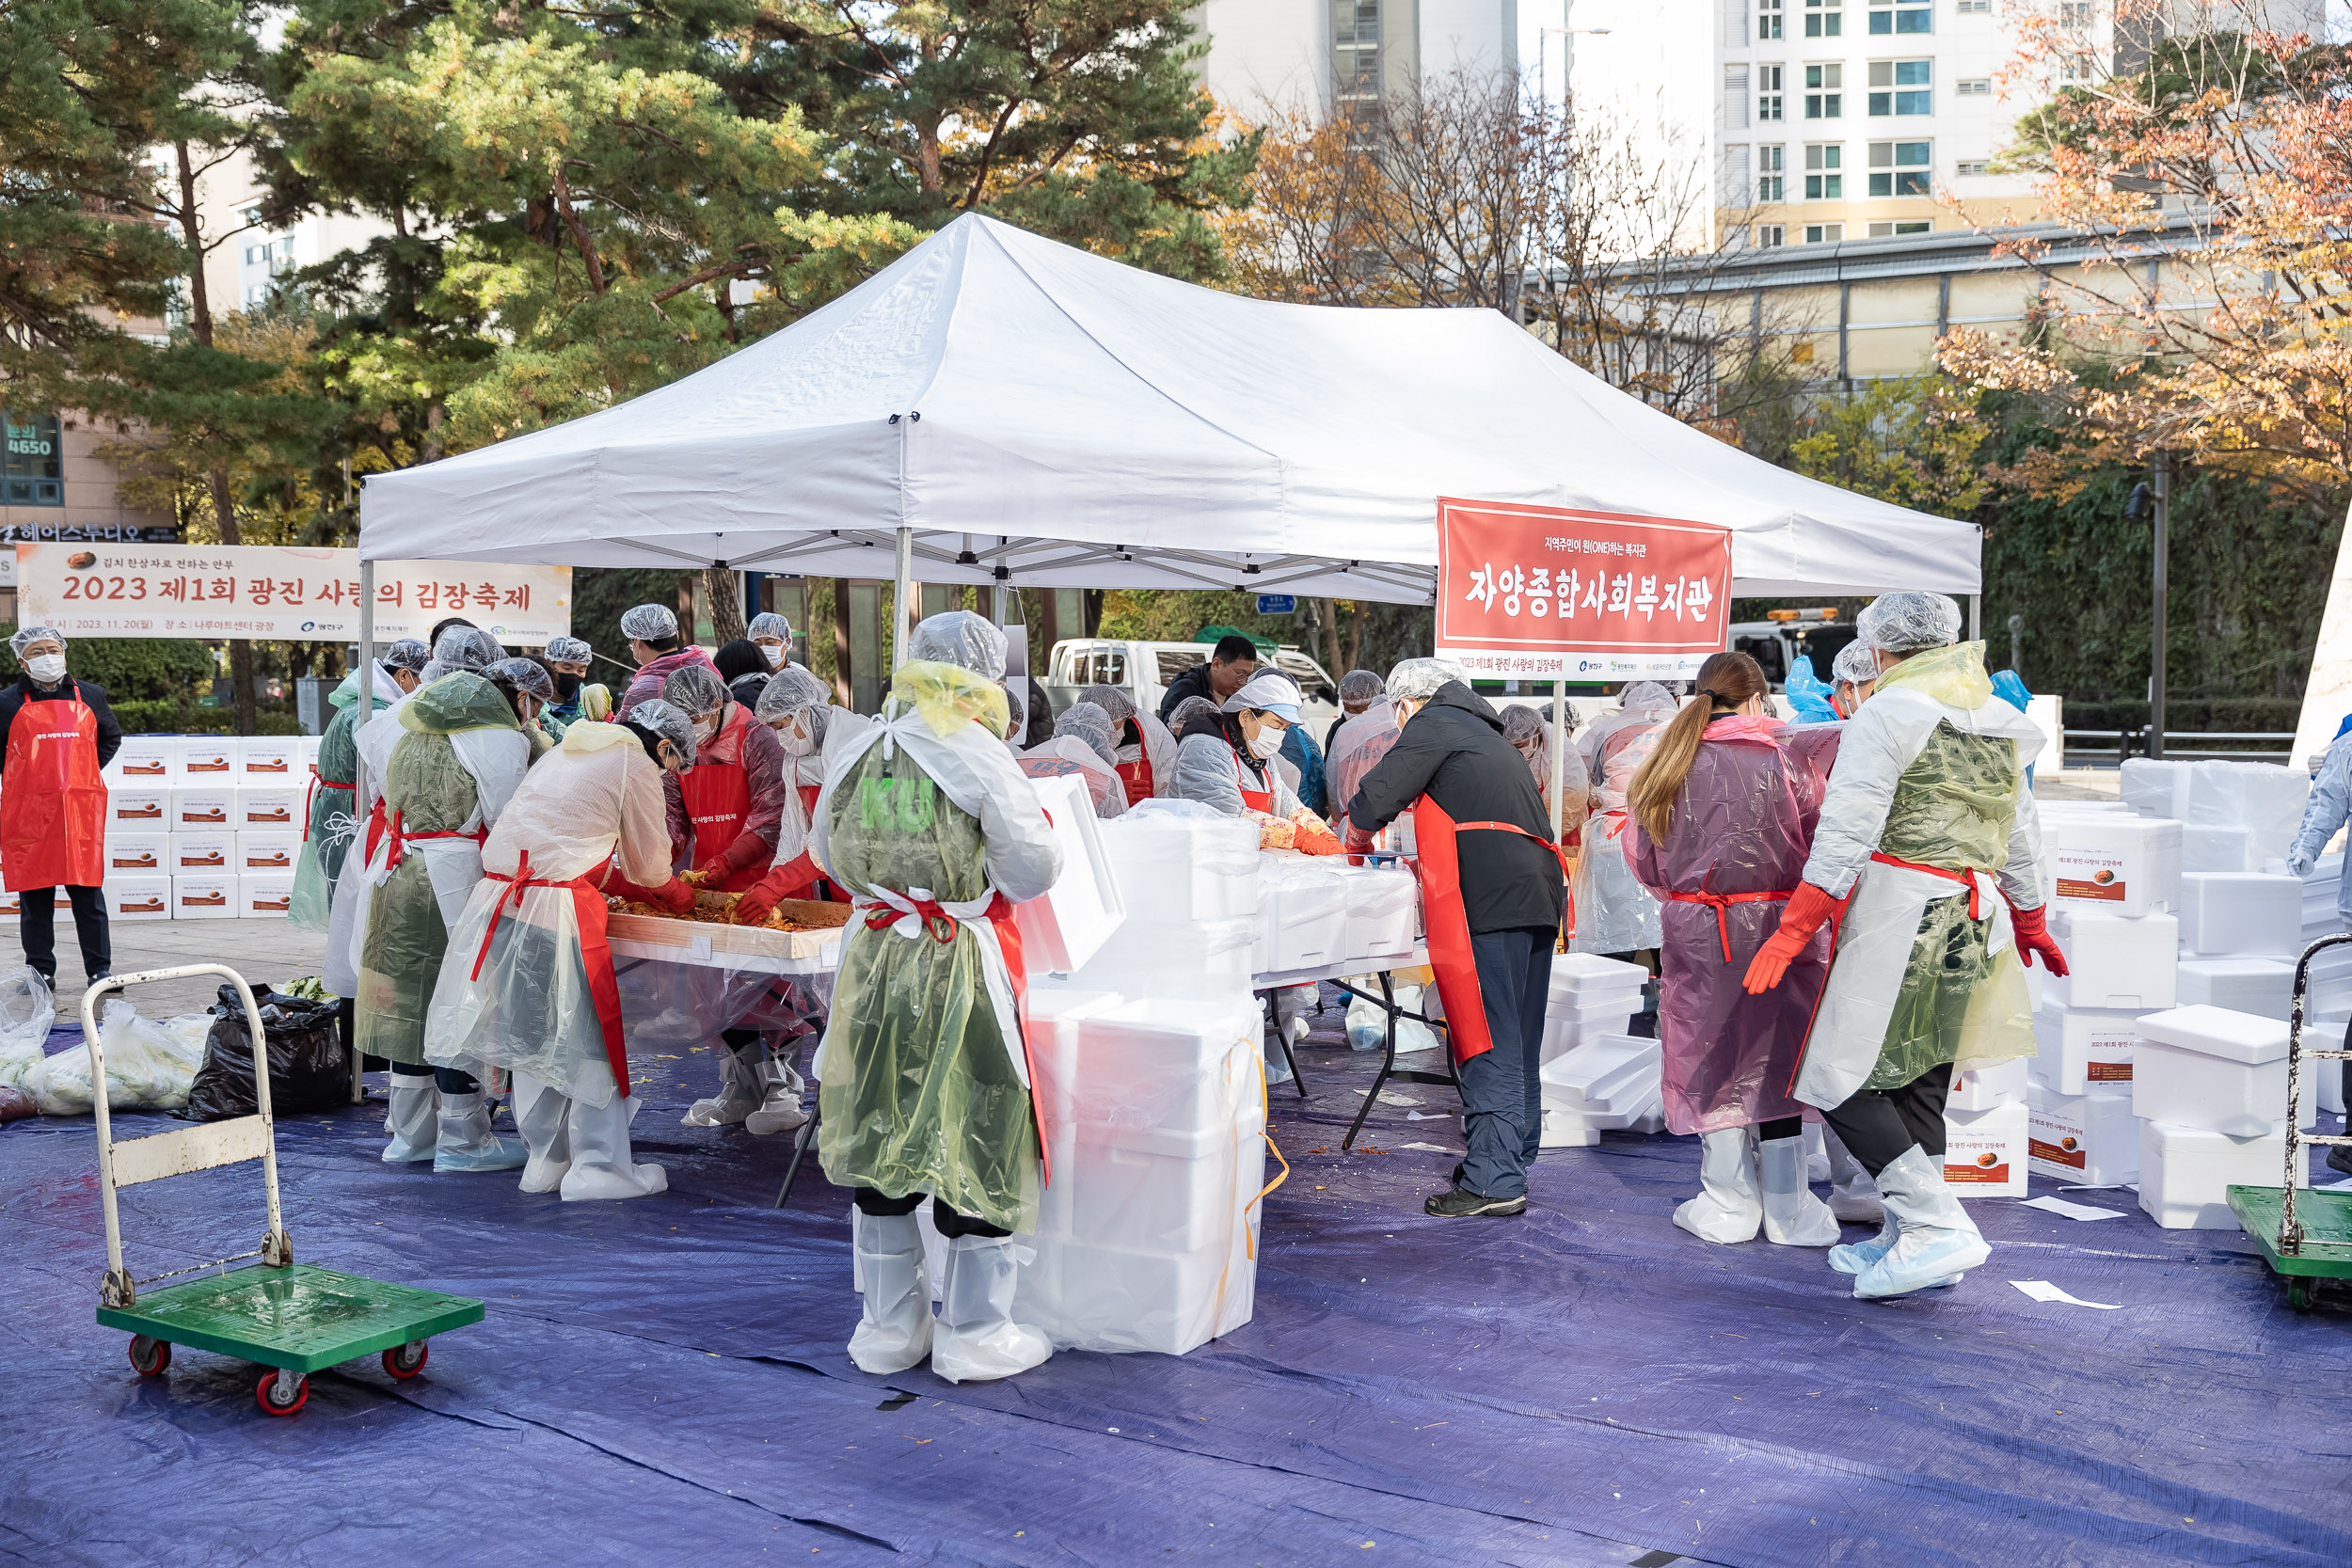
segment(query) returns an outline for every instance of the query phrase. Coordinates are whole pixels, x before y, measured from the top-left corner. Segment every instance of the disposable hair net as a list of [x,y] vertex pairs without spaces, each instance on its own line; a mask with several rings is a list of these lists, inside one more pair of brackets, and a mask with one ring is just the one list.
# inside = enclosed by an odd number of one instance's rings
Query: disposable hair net
[[21,659],[26,647],[39,641],[54,641],[62,648],[66,645],[63,637],[49,627],[37,626],[23,627],[11,637],[9,644],[12,654]]
[[650,733],[668,739],[676,749],[685,766],[694,766],[695,743],[691,721],[686,713],[662,698],[648,698],[638,703],[628,713],[628,722]]
[[1301,693],[1295,682],[1286,674],[1269,671],[1255,675],[1222,704],[1224,711],[1236,713],[1248,710],[1271,711],[1294,725],[1300,721]]
[[678,624],[674,610],[657,604],[646,604],[634,607],[620,618],[620,629],[626,637],[639,641],[654,642],[667,641],[678,636]]
[[1443,686],[1452,682],[1468,683],[1470,678],[1466,671],[1452,661],[1430,657],[1417,657],[1400,661],[1391,671],[1386,684],[1386,694],[1393,702],[1424,700],[1433,696]]
[[502,659],[487,667],[482,673],[500,685],[550,703],[555,700],[554,686],[547,671],[534,660],[521,657]]
[[1136,718],[1137,710],[1134,703],[1120,688],[1096,683],[1085,689],[1078,699],[1079,704],[1089,704],[1102,710],[1109,720],[1116,735],[1124,724]]
[[379,656],[379,663],[389,670],[404,670],[421,673],[431,660],[431,652],[421,639],[403,639],[394,642]]
[[1115,764],[1114,730],[1108,715],[1099,706],[1089,702],[1081,701],[1075,704],[1056,721],[1054,733],[1057,738],[1073,737],[1085,741],[1107,764]]
[[1878,650],[1905,653],[1948,645],[1957,641],[1963,625],[1959,605],[1947,595],[1919,591],[1906,591],[1881,594],[1861,611],[1856,623],[1859,641]]
[[480,672],[506,657],[504,647],[486,632],[469,626],[453,626],[442,633],[422,673],[427,683],[456,671]]
[[1214,703],[1205,697],[1192,696],[1182,700],[1169,713],[1168,725],[1171,732],[1181,736],[1185,728],[1197,719],[1203,716],[1215,716],[1218,710]]
[[1007,742],[1017,749],[1026,726],[1026,710],[1025,702],[1020,692],[1008,686],[1005,689],[1008,712]]
[[822,709],[829,702],[830,690],[825,682],[803,668],[793,666],[778,672],[764,687],[755,707],[755,716],[763,722],[772,723],[798,710],[813,706]]
[[763,636],[772,636],[787,642],[792,639],[792,629],[787,617],[776,612],[761,612],[751,619],[746,635],[755,640]]
[[1649,714],[1670,719],[1679,706],[1679,700],[1661,684],[1650,680],[1631,684],[1619,696],[1619,711],[1628,714]]
[[1878,673],[1872,647],[1865,639],[1858,637],[1844,646],[1836,657],[1833,666],[1833,680],[1859,685],[1875,681]]
[[1346,673],[1339,683],[1339,693],[1343,705],[1359,711],[1384,694],[1384,686],[1379,676],[1370,671],[1359,669]]
[[593,658],[593,648],[586,641],[567,636],[559,636],[549,640],[544,651],[544,657],[550,661],[585,664]]
[[990,681],[1001,681],[1005,672],[1007,641],[1005,632],[981,616],[969,610],[956,610],[928,617],[917,625],[909,641],[908,658],[950,663],[980,674]]
[[699,717],[716,711],[723,704],[728,693],[726,683],[713,669],[691,663],[674,671],[663,682],[662,696],[670,704],[691,715]]

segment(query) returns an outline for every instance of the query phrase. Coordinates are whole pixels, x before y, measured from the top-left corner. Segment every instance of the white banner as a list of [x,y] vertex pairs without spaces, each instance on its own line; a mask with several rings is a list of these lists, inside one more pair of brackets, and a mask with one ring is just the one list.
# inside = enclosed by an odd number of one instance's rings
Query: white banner
[[[355,548],[44,543],[16,546],[18,626],[47,626],[67,636],[356,641],[359,633],[359,561]],[[564,566],[437,562],[376,562],[373,633],[379,646],[403,637],[421,638],[443,618],[459,616],[509,644],[538,646],[570,630],[571,568]]]

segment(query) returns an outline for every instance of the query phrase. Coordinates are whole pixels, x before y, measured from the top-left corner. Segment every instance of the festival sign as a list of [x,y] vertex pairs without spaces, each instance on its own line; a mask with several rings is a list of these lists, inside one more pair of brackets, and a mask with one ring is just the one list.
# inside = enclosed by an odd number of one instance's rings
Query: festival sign
[[[19,626],[45,625],[67,636],[355,641],[360,630],[360,574],[358,551],[351,548],[41,543],[16,546]],[[506,643],[535,646],[570,630],[570,567],[447,562],[377,562],[374,565],[373,635],[379,646],[404,637],[421,638],[443,618],[460,616]]]
[[1440,498],[1436,651],[1479,678],[1602,682],[1646,678],[1690,678],[1708,656],[1724,647],[1731,583],[1730,531],[1717,525],[1618,513]]

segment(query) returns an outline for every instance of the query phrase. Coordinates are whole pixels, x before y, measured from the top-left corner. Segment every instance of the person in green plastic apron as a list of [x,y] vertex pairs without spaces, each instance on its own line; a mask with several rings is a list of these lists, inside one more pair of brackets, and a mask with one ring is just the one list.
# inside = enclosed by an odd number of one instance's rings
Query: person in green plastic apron
[[394,710],[405,733],[389,752],[381,798],[366,828],[368,902],[357,971],[355,1045],[390,1063],[386,1162],[433,1161],[437,1172],[516,1169],[528,1155],[520,1140],[496,1135],[481,1085],[469,1066],[426,1066],[426,1021],[449,937],[482,873],[481,845],[525,773],[530,750],[516,705],[485,675],[463,669],[436,680]]
[[593,646],[583,640],[569,636],[551,637],[543,651],[543,657],[552,674],[556,697],[540,715],[539,724],[559,743],[567,727],[585,717],[581,698],[594,655]]
[[359,702],[360,675],[355,671],[327,699],[338,711],[324,731],[305,805],[304,833],[288,919],[297,929],[326,932],[336,884],[358,827],[356,806],[357,729],[364,718],[389,707],[418,689],[430,651],[421,640],[405,639],[393,643],[376,662],[371,702],[364,710]]
[[[1011,1233],[1033,1228],[1043,1167],[1019,1006],[1025,981],[1010,905],[1043,895],[1059,876],[1062,857],[1034,790],[1002,743],[1009,714],[1003,689],[1005,633],[968,610],[928,617],[914,630],[880,719],[832,761],[811,834],[814,862],[853,899],[827,1029],[814,1070],[820,1083],[818,1155],[829,1180],[853,1189],[864,1311],[848,1349],[860,1369],[882,1374],[930,1360],[949,1382],[1007,1377],[1044,1361],[1053,1349],[1043,1334],[1011,1320],[1017,1264]],[[948,1247],[936,1325],[914,1211],[927,1195]]]
[[1831,1249],[1831,1266],[1855,1276],[1854,1296],[1882,1299],[1953,1283],[1989,1257],[1989,1247],[1945,1181],[1944,1106],[1953,1072],[2035,1053],[2024,963],[2037,955],[2059,976],[2066,961],[2045,929],[2038,819],[2024,776],[2042,736],[2023,712],[1994,695],[1979,642],[1959,643],[1960,608],[1945,595],[1910,592],[1880,595],[1857,619],[1859,637],[1874,650],[1877,677],[1869,701],[1846,726],[1802,883],[1744,977],[1751,994],[1772,989],[1825,922],[1835,924],[1835,955],[1797,1071],[1794,1098],[1818,1108],[1879,1185],[1885,1223],[1874,1241]]

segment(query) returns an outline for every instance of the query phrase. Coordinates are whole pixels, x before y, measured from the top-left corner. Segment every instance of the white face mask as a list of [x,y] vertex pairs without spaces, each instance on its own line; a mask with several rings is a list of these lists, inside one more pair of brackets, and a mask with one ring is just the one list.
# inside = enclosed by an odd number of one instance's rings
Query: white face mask
[[1249,740],[1248,747],[1252,754],[1262,760],[1269,760],[1279,754],[1286,733],[1269,726],[1261,727]]
[[775,732],[786,754],[798,757],[809,754],[814,749],[814,740],[812,736],[797,728],[791,721],[776,727]]
[[692,721],[692,730],[698,745],[709,741],[717,733],[720,721],[718,715],[714,714],[709,716]]
[[780,670],[785,662],[786,649],[781,643],[761,643],[760,646],[771,672]]
[[54,684],[62,678],[66,670],[66,660],[62,654],[38,655],[25,661],[25,667],[35,680],[44,684]]

